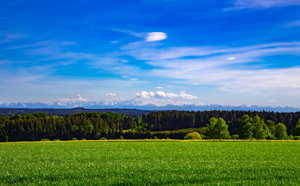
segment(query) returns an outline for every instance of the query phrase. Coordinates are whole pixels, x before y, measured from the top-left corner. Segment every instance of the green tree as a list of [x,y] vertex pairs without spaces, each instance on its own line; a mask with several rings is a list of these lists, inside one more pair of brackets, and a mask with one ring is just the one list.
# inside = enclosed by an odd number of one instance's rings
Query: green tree
[[228,129],[228,126],[223,118],[217,118],[213,117],[209,119],[209,124],[207,124],[207,128],[206,135],[208,138],[215,139],[228,139],[230,136]]
[[88,119],[85,126],[85,128],[87,132],[88,133],[92,133],[93,129],[94,129],[94,127]]
[[300,118],[294,127],[293,127],[292,131],[292,135],[295,136],[300,136]]
[[275,137],[280,140],[286,139],[288,136],[287,132],[287,128],[283,123],[279,123],[276,125],[275,132]]
[[274,121],[270,120],[266,120],[268,121],[266,123],[269,129],[269,139],[276,139],[275,136],[275,130],[276,126]]
[[261,119],[257,114],[256,116],[252,118],[252,120],[254,128],[253,133],[253,137],[256,139],[266,139],[268,137],[270,132],[269,133],[269,129],[268,127],[265,123],[263,119]]
[[254,137],[253,135],[254,135],[253,131],[255,128],[255,127],[252,122],[252,118],[251,117],[247,115],[243,115],[242,120],[240,122],[240,126],[238,130],[239,135],[241,139],[250,139]]

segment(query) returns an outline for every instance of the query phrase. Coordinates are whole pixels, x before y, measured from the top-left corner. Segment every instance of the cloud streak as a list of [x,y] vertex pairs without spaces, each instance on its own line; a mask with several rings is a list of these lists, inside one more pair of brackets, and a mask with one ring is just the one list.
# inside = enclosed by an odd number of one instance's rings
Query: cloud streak
[[233,7],[225,9],[226,10],[244,9],[262,9],[274,7],[281,7],[295,5],[300,5],[300,1],[298,0],[236,0]]
[[16,39],[28,38],[26,37],[29,37],[25,34],[19,33],[14,33],[2,31],[0,29],[0,44],[11,42]]
[[[285,42],[281,43],[272,43],[249,46],[239,47],[174,47],[158,49],[154,46],[149,46],[145,48],[132,48],[124,50],[138,59],[147,61],[146,63],[155,68],[148,73],[157,77],[164,77],[191,82],[190,84],[212,85],[217,86],[219,90],[236,91],[246,90],[251,92],[255,92],[268,89],[272,90],[281,88],[292,92],[299,87],[300,73],[298,67],[290,67],[273,69],[268,67],[268,62],[267,64],[264,57],[279,55],[289,55],[300,56],[300,42]],[[172,94],[166,95],[160,92],[156,94],[157,98],[168,97],[172,97]],[[194,57],[190,59],[185,57]]]

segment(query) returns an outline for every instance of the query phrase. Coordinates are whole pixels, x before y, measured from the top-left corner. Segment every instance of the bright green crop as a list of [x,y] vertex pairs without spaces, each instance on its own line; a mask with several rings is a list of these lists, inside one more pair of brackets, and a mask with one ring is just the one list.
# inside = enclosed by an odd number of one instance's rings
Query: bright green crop
[[294,142],[173,142],[129,142],[77,141],[75,142],[13,143],[0,143],[0,185],[115,185],[236,185],[300,185],[300,142]]

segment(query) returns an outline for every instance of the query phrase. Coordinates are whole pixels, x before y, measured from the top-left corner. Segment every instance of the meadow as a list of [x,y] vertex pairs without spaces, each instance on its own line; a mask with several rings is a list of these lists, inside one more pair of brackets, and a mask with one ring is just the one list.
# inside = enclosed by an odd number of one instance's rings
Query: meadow
[[74,141],[65,142],[60,141],[56,142],[30,142],[0,143],[0,185],[300,185],[300,143],[291,141],[287,142],[244,142],[182,141],[151,141],[147,142],[141,141]]

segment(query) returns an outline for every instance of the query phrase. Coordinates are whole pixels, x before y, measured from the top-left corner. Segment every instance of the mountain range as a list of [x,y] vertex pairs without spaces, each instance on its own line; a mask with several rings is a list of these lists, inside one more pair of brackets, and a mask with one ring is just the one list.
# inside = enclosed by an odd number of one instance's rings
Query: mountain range
[[130,100],[126,101],[102,101],[98,102],[92,101],[86,101],[64,102],[28,102],[8,103],[0,104],[0,108],[71,108],[82,107],[88,109],[94,109],[117,108],[131,109],[150,110],[184,110],[189,111],[194,110],[194,111],[217,110],[239,110],[262,111],[287,112],[296,112],[300,110],[298,108],[288,107],[289,106],[283,107],[269,107],[271,106],[266,107],[254,105],[242,105],[238,106],[226,105],[220,105],[216,104],[208,105],[200,105],[192,104],[178,105],[174,105],[170,104],[162,106],[157,106],[153,104],[142,104],[142,102],[134,100]]

